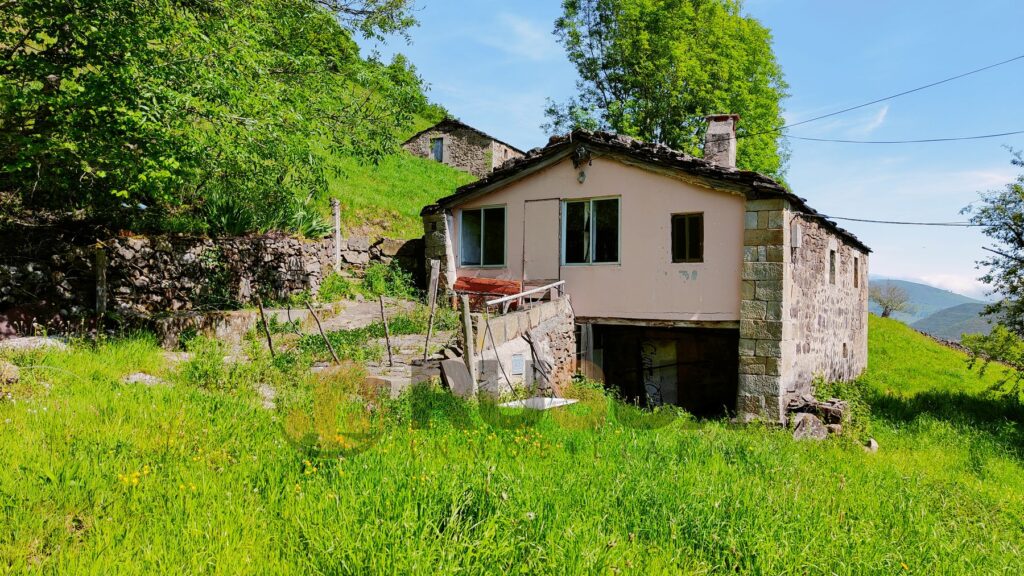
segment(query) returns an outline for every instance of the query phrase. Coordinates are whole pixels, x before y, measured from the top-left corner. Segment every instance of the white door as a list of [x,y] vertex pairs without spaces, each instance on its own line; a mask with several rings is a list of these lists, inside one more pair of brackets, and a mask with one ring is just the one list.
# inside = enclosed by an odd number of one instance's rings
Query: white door
[[560,200],[556,199],[525,201],[524,238],[524,253],[523,258],[524,282],[535,284],[548,280],[553,281],[560,279]]

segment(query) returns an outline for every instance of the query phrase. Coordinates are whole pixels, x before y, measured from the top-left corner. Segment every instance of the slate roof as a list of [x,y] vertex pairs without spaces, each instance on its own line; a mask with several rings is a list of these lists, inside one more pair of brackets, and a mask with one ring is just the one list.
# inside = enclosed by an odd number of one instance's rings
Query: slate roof
[[440,199],[435,205],[424,208],[424,214],[457,206],[477,196],[491,191],[506,181],[511,181],[570,155],[581,146],[593,155],[610,154],[627,158],[636,162],[675,170],[712,184],[741,192],[750,200],[782,198],[789,201],[796,210],[808,216],[818,218],[823,225],[865,252],[872,251],[853,234],[810,207],[806,199],[794,194],[773,179],[760,173],[721,166],[659,144],[651,144],[630,137],[612,133],[578,130],[566,135],[552,137],[545,147],[532,149],[522,157],[508,160],[487,176],[457,189],[454,194]]
[[520,154],[525,154],[525,152],[510,144],[453,118],[446,118],[440,122],[421,131],[415,134],[404,142],[403,146],[415,140],[424,134],[433,131],[443,131],[446,129],[457,128],[469,130],[483,137],[501,144]]

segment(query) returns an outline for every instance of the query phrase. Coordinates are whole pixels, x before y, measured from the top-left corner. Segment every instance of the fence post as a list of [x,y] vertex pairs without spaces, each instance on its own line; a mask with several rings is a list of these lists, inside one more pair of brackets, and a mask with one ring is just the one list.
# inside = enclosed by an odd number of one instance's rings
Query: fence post
[[334,227],[334,268],[335,272],[341,272],[341,242],[342,238],[341,227],[341,216],[340,201],[336,198],[332,198],[331,203]]
[[95,251],[96,291],[96,310],[97,316],[102,318],[105,314],[107,310],[107,295],[108,291],[107,278],[107,255],[102,244],[97,244]]
[[465,341],[464,359],[472,381],[472,392],[475,397],[477,390],[478,377],[475,354],[475,337],[473,332],[472,319],[468,295],[461,296]]

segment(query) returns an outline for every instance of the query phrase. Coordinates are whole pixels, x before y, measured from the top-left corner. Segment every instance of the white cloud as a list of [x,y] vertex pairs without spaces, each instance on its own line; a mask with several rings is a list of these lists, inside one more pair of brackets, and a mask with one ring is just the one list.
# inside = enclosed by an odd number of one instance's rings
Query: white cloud
[[540,24],[511,13],[500,13],[498,17],[499,23],[497,35],[480,36],[479,41],[486,45],[496,48],[514,57],[534,61],[547,60],[559,55],[561,51],[549,29],[549,24]]
[[890,109],[889,105],[887,104],[879,108],[872,116],[867,119],[867,122],[862,125],[856,127],[850,132],[862,136],[867,136],[876,130],[884,124]]
[[989,288],[975,277],[952,274],[927,274],[916,278],[910,278],[909,280],[917,281],[970,297],[980,299],[988,299]]

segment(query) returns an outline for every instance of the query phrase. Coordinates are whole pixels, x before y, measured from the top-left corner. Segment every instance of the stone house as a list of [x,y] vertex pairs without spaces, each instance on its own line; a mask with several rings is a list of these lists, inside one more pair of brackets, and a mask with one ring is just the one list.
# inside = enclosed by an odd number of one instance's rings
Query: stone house
[[463,187],[423,210],[427,258],[442,260],[442,281],[451,288],[459,278],[490,278],[521,282],[524,287],[562,281],[572,303],[580,369],[618,388],[626,397],[648,405],[677,404],[699,415],[730,413],[782,422],[789,401],[809,392],[816,375],[832,381],[855,379],[867,366],[868,247],[770,177],[735,168],[737,115],[710,116],[704,159],[614,134],[579,131],[558,137],[479,181]]
[[508,160],[520,158],[525,155],[521,150],[457,120],[448,118],[431,127],[416,134],[403,144],[403,148],[414,155],[431,159],[470,173],[478,177],[484,177]]

